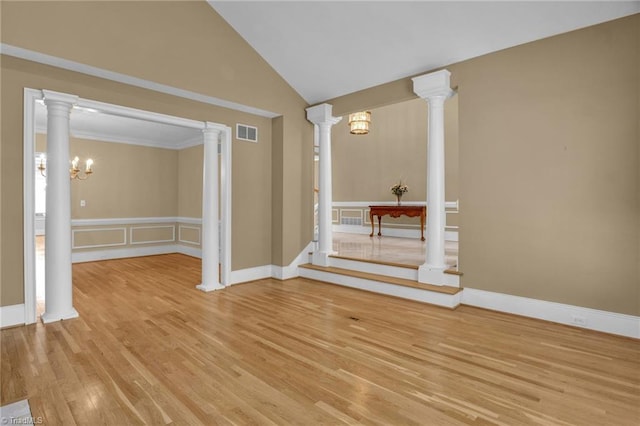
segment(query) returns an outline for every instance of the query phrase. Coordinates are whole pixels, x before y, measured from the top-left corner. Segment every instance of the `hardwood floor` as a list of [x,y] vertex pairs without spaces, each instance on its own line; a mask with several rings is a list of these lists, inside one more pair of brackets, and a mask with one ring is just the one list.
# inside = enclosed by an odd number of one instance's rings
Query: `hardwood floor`
[[73,265],[75,303],[79,319],[1,330],[1,405],[28,397],[34,417],[42,416],[46,425],[205,424],[315,424],[446,425],[451,424],[496,425],[636,425],[640,423],[640,341],[462,306],[455,311],[303,279],[280,281],[267,279],[205,294],[194,288],[200,277],[200,260],[177,254]]

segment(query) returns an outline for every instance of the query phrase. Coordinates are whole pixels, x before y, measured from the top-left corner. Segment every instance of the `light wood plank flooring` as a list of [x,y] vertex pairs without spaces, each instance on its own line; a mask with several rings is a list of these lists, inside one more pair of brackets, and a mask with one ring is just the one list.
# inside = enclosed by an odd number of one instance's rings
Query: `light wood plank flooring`
[[1,405],[29,397],[33,417],[43,416],[46,425],[205,424],[317,424],[440,425],[457,424],[490,425],[638,425],[640,421],[640,341],[462,306],[455,311],[303,279],[280,281],[268,279],[206,294],[194,289],[200,278],[200,261],[178,254],[73,265],[74,297],[80,319],[1,330]]

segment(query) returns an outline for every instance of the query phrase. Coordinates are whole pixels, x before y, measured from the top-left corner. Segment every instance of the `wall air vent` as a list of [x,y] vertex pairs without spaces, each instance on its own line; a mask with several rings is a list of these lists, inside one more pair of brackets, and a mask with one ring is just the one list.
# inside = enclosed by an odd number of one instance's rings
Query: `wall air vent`
[[355,225],[362,226],[362,218],[360,217],[342,217],[341,220],[341,224],[344,225]]
[[246,141],[257,143],[258,141],[258,131],[257,127],[237,123],[236,126],[236,139]]

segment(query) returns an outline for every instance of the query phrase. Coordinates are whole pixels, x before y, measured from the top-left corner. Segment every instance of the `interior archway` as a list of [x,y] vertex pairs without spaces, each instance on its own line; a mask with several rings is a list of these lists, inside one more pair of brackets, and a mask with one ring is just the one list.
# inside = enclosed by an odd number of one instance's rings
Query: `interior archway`
[[[36,104],[43,99],[42,90],[24,89],[24,184],[23,188],[24,202],[24,273],[25,323],[32,323],[36,321],[35,233],[35,202],[34,198],[36,165],[34,159],[35,154],[37,125],[36,114]],[[231,129],[225,126],[220,126],[223,130],[219,141],[220,151],[220,184],[219,188],[220,206],[220,243],[221,283],[226,286],[229,282],[231,266]],[[79,99],[76,107],[80,110],[101,113],[113,118],[141,120],[166,126],[173,126],[191,130],[194,136],[190,146],[203,144],[202,131],[208,123],[146,111],[84,99]],[[161,220],[167,223],[167,229],[171,222],[175,223],[173,240],[177,243],[182,238],[180,233],[182,230],[176,222],[178,217],[165,217]],[[156,222],[158,218],[139,218],[137,222],[139,230],[146,223]],[[184,254],[199,255],[199,250],[193,247]],[[118,226],[118,219],[112,219],[110,223]],[[130,237],[133,242],[133,230],[130,230]],[[90,221],[80,225],[90,225]]]

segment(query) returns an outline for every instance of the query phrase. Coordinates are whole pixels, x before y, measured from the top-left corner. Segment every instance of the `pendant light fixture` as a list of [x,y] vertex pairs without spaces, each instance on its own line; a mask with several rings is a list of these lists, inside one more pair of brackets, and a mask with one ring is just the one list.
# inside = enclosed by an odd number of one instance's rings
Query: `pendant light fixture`
[[349,114],[349,119],[350,133],[357,135],[365,135],[369,133],[369,124],[371,120],[371,115],[370,111],[363,111]]

